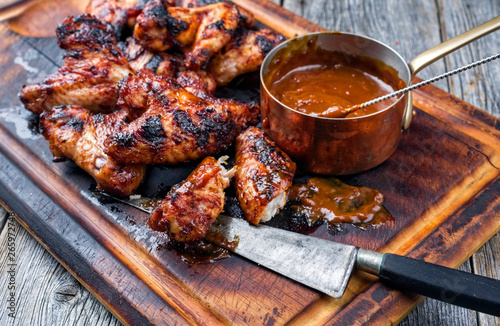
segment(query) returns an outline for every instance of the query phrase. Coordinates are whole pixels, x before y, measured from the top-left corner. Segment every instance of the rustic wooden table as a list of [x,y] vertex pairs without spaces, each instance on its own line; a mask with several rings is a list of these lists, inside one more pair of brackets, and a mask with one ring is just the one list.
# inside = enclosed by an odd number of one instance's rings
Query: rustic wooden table
[[[0,207],[0,276],[0,325],[116,325],[121,324],[82,286],[32,237]],[[500,14],[500,2],[496,0],[379,1],[347,0],[273,0],[287,9],[327,29],[357,33],[377,39],[391,46],[408,61],[418,54],[431,47]],[[500,63],[495,62],[438,82],[438,87],[491,114],[500,117],[500,94],[498,86],[500,82]],[[500,319],[439,302],[428,298],[402,321],[401,325],[500,325]],[[494,54],[500,52],[500,42],[497,34],[487,36],[437,62],[419,73],[419,78],[427,78]],[[500,279],[500,234],[497,234],[460,267],[461,270]],[[8,294],[9,280],[7,256],[12,246],[17,258],[17,272],[15,280],[18,295],[17,302],[17,315],[15,319],[8,317]],[[16,239],[13,245],[12,236]]]

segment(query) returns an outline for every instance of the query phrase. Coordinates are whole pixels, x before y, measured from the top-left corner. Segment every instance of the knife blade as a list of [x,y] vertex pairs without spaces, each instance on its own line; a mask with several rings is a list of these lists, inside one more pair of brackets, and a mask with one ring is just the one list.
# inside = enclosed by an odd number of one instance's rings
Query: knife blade
[[247,221],[220,215],[217,221],[216,229],[223,237],[232,242],[237,242],[237,246],[233,246],[235,253],[289,278],[336,298],[342,297],[355,264],[357,248],[353,246],[341,244],[272,227],[261,225],[252,227]]
[[[256,263],[291,279],[335,298],[342,298],[354,268],[378,276],[381,281],[397,289],[409,291],[452,304],[497,316],[500,316],[500,281],[402,256],[388,253],[384,254],[356,247],[264,225],[253,226],[244,220],[220,215],[211,230],[219,233],[228,241],[220,241],[220,237],[207,237],[208,240]],[[149,213],[152,211],[151,201],[143,198],[135,200],[124,200],[112,197],[119,201]]]

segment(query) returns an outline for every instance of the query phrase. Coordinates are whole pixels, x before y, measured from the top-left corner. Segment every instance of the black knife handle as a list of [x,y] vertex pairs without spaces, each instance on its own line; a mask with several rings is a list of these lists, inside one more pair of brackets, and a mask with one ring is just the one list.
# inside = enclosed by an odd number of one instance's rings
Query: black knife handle
[[386,283],[396,288],[413,292],[445,302],[496,316],[500,316],[500,281],[493,279],[425,262],[402,256],[391,254],[385,254],[382,263],[380,270],[379,278]]

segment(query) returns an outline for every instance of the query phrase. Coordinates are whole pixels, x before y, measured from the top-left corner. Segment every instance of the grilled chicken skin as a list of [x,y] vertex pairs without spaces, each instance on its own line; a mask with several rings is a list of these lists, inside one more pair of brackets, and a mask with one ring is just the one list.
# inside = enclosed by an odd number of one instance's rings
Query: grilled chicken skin
[[292,183],[296,167],[295,163],[269,139],[264,134],[264,132],[256,127],[251,127],[237,137],[236,144],[236,164],[238,167],[234,180],[237,197],[244,214],[245,219],[250,223],[255,225],[270,220],[286,203],[287,192]]
[[[240,23],[242,27],[248,28],[252,28],[255,26],[256,22],[255,18],[252,13],[245,9],[239,6],[236,6],[238,10],[240,17]],[[231,3],[230,1],[224,0],[181,0],[181,7],[192,8],[197,8],[202,7],[221,2]]]
[[162,52],[174,47],[181,49],[186,55],[186,67],[192,70],[197,69],[208,63],[209,59],[229,42],[236,30],[240,22],[240,15],[236,6],[226,3],[218,3],[198,8],[167,7],[161,0],[152,0],[137,18],[137,22],[133,32],[136,41],[152,52]]
[[272,30],[266,28],[257,31],[247,30],[242,33],[236,38],[225,46],[223,50],[215,55],[208,66],[208,70],[212,75],[219,86],[228,84],[232,79],[241,74],[257,70],[259,69],[267,53],[280,43],[284,41],[284,37]]
[[176,45],[185,46],[193,42],[201,17],[195,13],[190,9],[177,7],[169,9],[161,0],[151,0],[145,7],[142,12],[137,18],[136,24],[134,28],[134,38],[147,49],[154,52],[160,52],[165,51]]
[[50,112],[44,111],[40,118],[40,129],[42,134],[49,142],[51,151],[55,160],[60,160],[66,157],[72,160],[81,168],[91,175],[96,181],[99,189],[120,196],[127,196],[135,192],[143,179],[146,169],[146,165],[126,165],[120,164],[105,154],[103,146],[104,141],[123,121],[126,114],[123,110],[106,115],[93,115],[87,110],[79,106],[61,106],[55,108]]
[[95,113],[108,113],[117,109],[116,103],[117,97],[117,85],[120,80],[132,72],[122,52],[116,45],[116,39],[110,25],[104,24],[88,14],[84,14],[79,16],[66,18],[56,31],[59,46],[66,51],[63,66],[56,72],[49,76],[41,83],[24,86],[21,92],[20,98],[26,108],[34,113],[39,114],[46,110],[51,110],[54,106],[63,105],[80,105]]
[[124,52],[126,58],[133,70],[137,73],[144,68],[151,69],[155,74],[162,75],[174,78],[183,63],[183,58],[182,54],[176,53],[168,53],[164,52],[156,54],[148,50],[136,41],[132,36],[126,39],[126,45]]
[[108,138],[105,143],[108,155],[125,164],[174,164],[199,159],[206,156],[212,155],[228,147],[239,132],[250,125],[257,124],[259,120],[259,109],[257,104],[245,104],[226,99],[219,99],[210,97],[200,98],[182,88],[175,80],[167,77],[154,75],[150,69],[144,69],[136,76],[129,76],[121,83],[119,105],[127,111],[132,120],[129,124],[122,126],[119,131]]
[[186,70],[184,62],[186,58],[180,53],[164,53],[154,54],[143,47],[132,38],[128,38],[125,50],[125,55],[133,70],[137,73],[144,68],[151,69],[155,74],[174,78],[183,87],[188,91],[200,97],[208,95],[213,96],[217,86],[215,80],[210,73],[202,69],[192,70]]
[[[133,28],[135,24],[136,18],[141,12],[148,0],[90,0],[86,8],[86,12],[96,17],[99,20],[111,24],[117,38],[120,38],[122,32],[125,27]],[[175,1],[168,3],[174,6]]]
[[187,179],[173,187],[160,204],[151,214],[148,222],[150,227],[154,230],[167,232],[172,239],[181,242],[193,242],[204,238],[211,226],[223,209],[225,202],[225,197],[224,190],[230,183],[230,179],[234,173],[234,169],[227,171],[221,164],[222,158],[218,161],[212,157],[207,157],[201,162],[193,172],[189,175]]

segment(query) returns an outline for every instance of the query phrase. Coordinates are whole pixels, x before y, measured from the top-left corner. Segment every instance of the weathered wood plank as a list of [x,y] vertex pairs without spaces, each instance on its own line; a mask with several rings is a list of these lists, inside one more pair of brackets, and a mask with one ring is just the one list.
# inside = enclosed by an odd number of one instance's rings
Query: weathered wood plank
[[5,224],[8,216],[7,212],[1,205],[0,208],[0,231],[3,230]]
[[[420,53],[444,40],[459,34],[498,14],[498,3],[491,1],[484,1],[480,3],[468,1],[445,1],[444,4],[426,1],[422,2],[394,1],[381,2],[369,1],[306,1],[284,0],[284,7],[330,30],[338,30],[363,34],[379,40],[396,49],[408,61]],[[498,84],[490,81],[498,80],[500,66],[496,63],[492,69],[491,64],[480,68],[479,72],[473,71],[452,78],[452,82],[442,81],[436,85],[493,114],[500,115]],[[475,314],[464,309],[447,305],[435,300],[426,300],[400,324],[405,325],[477,325]],[[464,58],[463,54],[468,49],[462,49],[459,53],[450,55],[450,59],[437,62],[419,73],[420,78],[428,78],[486,56],[484,49],[489,49],[489,55],[499,52],[497,35],[490,35],[468,47],[473,49],[474,57]],[[461,268],[470,271],[470,263],[466,262]],[[440,31],[443,19],[446,23],[444,31]],[[495,76],[483,72],[490,69]],[[418,35],[418,37],[406,37],[409,35]],[[488,322],[495,318],[488,316]],[[461,15],[461,22],[456,18]],[[488,326],[487,321],[480,320]],[[398,19],[392,19],[395,14]],[[463,59],[458,62],[457,57]],[[466,19],[472,17],[476,19]]]
[[[10,226],[15,229],[15,245],[16,265],[15,269],[16,305],[16,314],[15,319],[8,315],[9,311],[4,309],[0,312],[0,325],[120,325],[119,321],[69,273],[23,228],[19,225],[15,219],[9,219]],[[0,300],[5,303],[9,298],[9,292],[4,290],[8,289],[10,277],[1,277],[0,282]],[[8,275],[9,266],[6,262],[8,250],[2,250],[0,254],[0,275]],[[0,248],[8,248],[8,229],[4,228],[0,235]]]
[[[340,24],[329,12],[332,8],[334,13],[342,18],[341,22],[352,20],[347,26],[353,31],[363,33],[367,31],[367,35],[381,40],[389,44],[394,43],[394,47],[403,54],[407,60],[429,47],[440,42],[442,34],[436,31],[437,12],[433,2],[420,3],[398,2],[394,1],[387,4],[371,1],[359,2],[337,1],[297,1],[285,1],[285,5],[297,13],[311,17],[316,16],[318,20],[310,19],[314,22],[330,29],[340,30],[343,25],[338,28],[328,28],[327,24]],[[410,318],[413,314],[408,317],[411,321],[410,325],[417,324],[422,325],[439,323],[446,325],[475,325],[474,319],[470,320],[471,315],[457,310],[448,305],[437,304],[437,309],[433,301],[427,300],[424,305],[417,308],[415,320]],[[398,16],[402,16],[401,22],[386,22],[387,16],[382,16],[379,21],[364,22],[365,18],[375,17],[383,11],[383,9],[388,9],[392,12],[398,12]],[[419,35],[425,35],[424,42],[420,37],[411,38],[407,37],[401,46],[401,35],[414,35],[410,31],[413,23],[417,26]],[[447,66],[445,61],[438,68],[430,67],[437,73],[441,73]],[[425,79],[427,75],[434,75],[426,69],[419,75]],[[448,90],[448,82],[443,82],[440,87]],[[410,19],[411,24],[408,23],[408,18],[420,19],[416,22]],[[377,28],[370,29],[370,24],[376,24]],[[499,104],[498,99],[488,102]],[[491,80],[495,76],[489,76],[484,80]],[[380,33],[380,37],[368,33]],[[497,113],[498,106],[491,112]],[[434,44],[428,40],[437,40]],[[341,6],[338,10],[333,6]],[[385,30],[387,27],[388,32],[379,32]],[[66,320],[81,320],[71,318]],[[494,253],[499,254],[497,249]],[[482,108],[483,106],[474,104]],[[465,269],[470,267],[465,265]],[[471,323],[462,323],[466,321]]]
[[[500,100],[498,90],[500,67],[498,63],[494,62],[449,78],[448,87],[444,88],[453,94],[478,107],[496,116],[500,116]],[[443,0],[440,6],[440,16],[443,38],[445,40],[464,32],[499,14],[500,7],[497,2],[485,1],[465,1]],[[470,312],[464,309],[444,305],[440,302],[433,300],[427,300],[410,315],[401,325],[425,324],[432,325],[459,325],[467,321],[466,325],[494,325],[500,324],[500,318],[478,313],[476,318]],[[500,52],[500,42],[498,42],[498,34],[491,34],[461,49],[447,57],[445,61],[447,70],[454,69],[493,54]],[[471,269],[478,274],[500,279],[500,272],[496,256],[485,256],[489,253],[494,252],[499,253],[500,246],[494,242],[499,237],[498,233],[494,238],[487,242],[472,258],[472,268],[469,261],[461,269]]]
[[[449,82],[449,92],[469,103],[480,108],[493,115],[500,116],[500,94],[498,85],[500,73],[500,64],[498,60],[450,77]],[[448,39],[499,15],[500,15],[500,2],[485,0],[442,0],[442,11],[441,15],[444,37]],[[500,53],[500,44],[498,31],[480,39],[450,55],[446,60],[448,70],[454,69],[495,54]]]
[[[472,267],[475,274],[477,274],[493,278],[500,280],[500,232],[492,238],[472,256]],[[479,325],[484,326],[496,326],[500,325],[500,317],[496,317],[478,312],[478,317]]]
[[[408,62],[417,55],[442,41],[439,28],[438,9],[435,2],[427,1],[399,1],[395,0],[385,1],[342,0],[338,1],[320,0],[309,0],[305,1],[293,0],[284,0],[283,7],[329,30],[354,33],[370,37],[382,42],[393,48]],[[421,72],[418,76],[425,79],[445,71],[444,61],[439,61]],[[441,81],[434,85],[446,90],[446,82]],[[410,36],[419,35],[419,37],[408,37]]]

